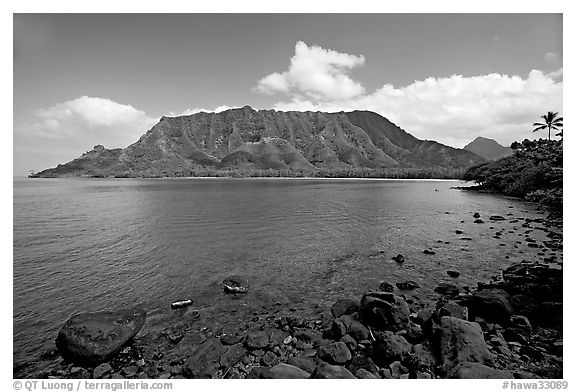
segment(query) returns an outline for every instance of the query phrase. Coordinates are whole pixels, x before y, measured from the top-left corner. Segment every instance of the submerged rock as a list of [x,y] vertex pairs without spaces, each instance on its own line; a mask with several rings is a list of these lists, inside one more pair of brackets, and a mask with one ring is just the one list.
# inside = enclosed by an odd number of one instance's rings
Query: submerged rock
[[379,287],[379,290],[385,292],[393,292],[395,288],[394,287],[393,285],[387,282],[382,282]]
[[205,342],[195,347],[192,354],[187,361],[183,369],[184,375],[190,378],[209,378],[220,366],[219,359],[227,350],[218,339],[210,339]]
[[404,281],[406,282],[402,282],[396,283],[396,285],[399,289],[404,290],[412,290],[420,287],[418,283],[414,281]]
[[235,293],[244,293],[248,292],[249,288],[249,282],[245,277],[237,275],[233,275],[228,277],[222,282],[224,287],[224,292]]
[[393,257],[391,258],[398,263],[404,263],[405,261],[405,259],[403,255],[401,254],[399,254]]
[[97,364],[105,361],[121,350],[127,342],[135,336],[143,326],[146,319],[146,312],[140,309],[131,309],[114,312],[100,312],[79,314],[71,317],[60,330],[56,339],[56,345],[62,357],[73,362],[87,364]]
[[436,292],[440,294],[444,295],[448,297],[454,297],[458,295],[460,290],[459,289],[456,285],[448,283],[441,283],[433,290]]

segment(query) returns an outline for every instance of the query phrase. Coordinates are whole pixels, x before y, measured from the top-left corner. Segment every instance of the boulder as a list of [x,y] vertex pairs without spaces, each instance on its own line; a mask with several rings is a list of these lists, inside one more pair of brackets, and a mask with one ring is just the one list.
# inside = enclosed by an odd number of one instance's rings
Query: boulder
[[349,315],[354,313],[358,311],[359,305],[359,301],[352,299],[339,299],[332,305],[331,309],[332,315],[337,318],[343,315]]
[[512,379],[514,378],[512,373],[508,371],[494,369],[479,363],[467,362],[463,362],[454,367],[448,374],[448,378],[455,379]]
[[221,366],[226,368],[233,366],[237,363],[247,354],[247,351],[240,342],[229,347],[224,354],[220,357],[219,361]]
[[382,282],[379,287],[379,290],[383,292],[393,292],[395,289],[393,285],[387,282]]
[[391,293],[379,292],[369,292],[362,297],[361,303],[358,314],[360,321],[367,325],[380,330],[389,330],[395,332],[406,328],[409,322],[410,312],[408,305],[404,299]]
[[447,272],[448,276],[455,278],[458,278],[460,276],[460,272],[456,270],[448,270]]
[[228,277],[222,282],[224,287],[224,292],[235,293],[244,293],[248,292],[249,288],[249,282],[245,277],[237,275],[233,275]]
[[295,366],[288,364],[281,363],[274,366],[270,368],[262,368],[254,367],[247,378],[268,379],[306,379],[310,377],[310,373],[307,372]]
[[266,348],[269,344],[270,335],[270,331],[252,331],[247,334],[244,344],[245,343],[246,347],[250,349],[259,349]]
[[439,319],[444,316],[449,316],[459,318],[463,320],[468,320],[468,310],[465,306],[460,305],[454,301],[446,301],[440,300],[437,304],[436,310],[436,314]]
[[308,357],[304,357],[298,356],[300,357],[292,357],[288,359],[287,364],[295,366],[311,374],[314,370],[316,367],[316,361],[312,358]]
[[106,363],[102,363],[95,368],[94,367],[93,376],[94,379],[98,379],[103,378],[104,375],[109,374],[112,370],[112,368],[110,364]]
[[420,287],[418,283],[414,281],[409,281],[411,280],[407,281],[396,283],[396,285],[399,289],[404,290],[412,290]]
[[376,340],[373,347],[373,357],[378,364],[384,365],[389,364],[397,360],[403,361],[407,358],[412,349],[412,345],[405,340],[402,336],[389,331],[376,331],[374,334]]
[[476,218],[480,218],[480,214],[477,212],[473,214],[473,217]]
[[323,360],[329,363],[334,364],[344,364],[352,358],[351,354],[346,344],[342,342],[335,342],[333,343],[320,345],[318,348],[318,357]]
[[436,254],[435,253],[435,251],[429,250],[427,249],[423,251],[423,254],[432,255]]
[[351,336],[355,339],[359,341],[363,340],[368,339],[369,335],[369,331],[367,327],[359,321],[354,318],[350,316],[342,316],[340,319],[344,325],[346,330],[346,333]]
[[449,297],[454,297],[458,295],[460,290],[459,289],[456,285],[448,283],[441,283],[433,290],[436,292],[442,295]]
[[370,357],[362,355],[356,355],[352,360],[348,367],[351,372],[355,374],[359,369],[364,369],[372,373],[378,373],[378,367]]
[[113,312],[101,312],[77,314],[68,319],[58,334],[56,341],[56,346],[62,357],[73,362],[83,364],[96,364],[101,363],[112,357],[126,345],[141,329],[146,319],[146,312],[140,309],[132,309]]
[[187,361],[183,369],[183,374],[189,378],[210,378],[213,373],[220,367],[219,359],[227,350],[218,339],[210,339],[194,348],[192,354]]
[[477,219],[473,221],[475,222],[474,223],[478,224],[482,224],[485,222],[481,219]]
[[444,370],[449,371],[461,362],[468,362],[489,363],[493,360],[493,356],[490,352],[486,343],[485,343],[482,330],[479,324],[462,320],[455,317],[446,316],[441,318],[439,328],[439,338],[438,345]]
[[465,297],[460,302],[462,305],[467,306],[470,314],[470,316],[479,316],[487,320],[503,323],[507,323],[513,313],[513,310],[510,297],[507,292],[501,289],[489,288],[480,290],[473,294]]
[[489,219],[493,221],[502,221],[507,219],[503,217],[498,215],[491,215]]
[[354,374],[356,378],[361,379],[376,379],[379,377],[377,377],[372,373],[366,370],[361,368]]
[[342,366],[337,366],[322,362],[323,363],[318,364],[311,378],[316,379],[354,379],[356,378],[349,370]]

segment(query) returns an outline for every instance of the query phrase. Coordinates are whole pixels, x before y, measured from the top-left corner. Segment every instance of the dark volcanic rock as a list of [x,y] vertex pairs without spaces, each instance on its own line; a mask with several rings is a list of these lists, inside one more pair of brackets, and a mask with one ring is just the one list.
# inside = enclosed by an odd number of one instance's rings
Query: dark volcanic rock
[[455,379],[513,379],[513,375],[511,372],[503,370],[497,370],[479,363],[467,362],[463,362],[453,368],[448,374],[448,378]]
[[219,359],[227,350],[218,339],[209,339],[198,346],[195,347],[191,355],[187,361],[183,369],[184,375],[190,378],[210,378],[213,373],[220,367]]
[[480,316],[488,320],[492,320],[500,322],[508,322],[513,313],[513,309],[511,303],[511,299],[506,291],[499,289],[484,289],[478,291],[472,295],[464,297],[461,302],[461,304],[467,306],[471,315]]
[[434,255],[435,253],[435,251],[429,250],[427,249],[422,252],[425,254],[430,255]]
[[404,290],[412,290],[420,287],[419,284],[413,281],[404,281],[406,282],[402,282],[396,283],[396,285],[399,289]]
[[383,292],[393,292],[395,288],[394,287],[393,285],[387,282],[382,282],[379,287],[379,290]]
[[485,222],[481,219],[477,219],[473,221],[475,222],[473,223],[481,224]]
[[352,358],[351,354],[346,344],[342,342],[334,342],[336,343],[325,344],[318,347],[318,354],[319,358],[329,363],[334,364],[344,364]]
[[264,368],[254,367],[248,375],[247,378],[256,379],[306,379],[310,377],[310,373],[307,372],[295,366],[287,364],[282,363],[269,368]]
[[441,318],[440,322],[439,339],[439,345],[442,363],[445,370],[451,370],[457,365],[463,362],[477,362],[482,364],[493,361],[493,356],[490,352],[484,340],[482,329],[477,323],[468,322],[458,318],[446,316]]
[[316,379],[354,379],[356,378],[349,370],[342,366],[337,366],[326,363],[319,363],[311,377],[311,378]]
[[477,218],[476,219],[480,218],[480,214],[477,212],[473,214],[473,218]]
[[221,366],[226,367],[230,367],[238,363],[247,353],[247,351],[240,342],[229,347],[224,354],[220,357],[219,361]]
[[458,295],[459,293],[459,289],[456,285],[448,283],[441,283],[433,290],[436,292],[440,294],[444,295],[448,297],[454,297]]
[[405,259],[403,255],[401,254],[399,254],[393,257],[391,258],[398,263],[404,263],[405,261]]
[[391,293],[377,292],[369,292],[362,297],[360,308],[358,314],[361,321],[366,324],[380,330],[389,330],[394,332],[406,328],[409,322],[410,311],[408,305],[404,299]]
[[259,349],[266,348],[269,344],[270,335],[270,331],[266,330],[267,331],[252,331],[247,334],[245,341],[245,345],[250,349]]
[[244,277],[236,275],[232,275],[223,280],[224,291],[231,293],[244,293],[248,292],[249,288],[248,280]]
[[114,312],[102,312],[78,314],[70,318],[61,329],[56,339],[56,345],[63,358],[77,363],[88,364],[96,364],[105,361],[121,350],[123,346],[139,332],[146,319],[146,312],[138,309],[133,309]]
[[489,219],[493,221],[502,221],[507,219],[503,217],[498,215],[491,215]]
[[397,360],[404,361],[412,350],[412,346],[401,336],[389,331],[376,331],[374,334],[376,340],[374,348],[374,353],[373,357],[378,364],[389,364]]
[[334,317],[337,318],[343,315],[349,315],[358,311],[359,305],[359,301],[352,299],[338,299],[332,306],[331,311]]
[[447,272],[448,276],[455,278],[459,277],[460,276],[460,272],[455,270],[448,270]]
[[314,370],[316,367],[316,362],[313,358],[307,357],[292,357],[288,359],[287,363],[291,365],[295,366],[311,374]]

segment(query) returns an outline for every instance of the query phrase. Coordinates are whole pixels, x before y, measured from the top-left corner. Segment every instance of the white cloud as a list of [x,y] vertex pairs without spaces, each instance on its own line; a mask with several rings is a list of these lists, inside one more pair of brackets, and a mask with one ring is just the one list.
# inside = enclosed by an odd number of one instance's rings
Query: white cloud
[[191,109],[189,108],[180,113],[175,113],[177,112],[170,111],[168,115],[169,117],[184,116],[190,115],[202,112],[213,113],[218,113],[231,109],[237,108],[240,106],[232,106],[222,105],[213,109],[199,108],[193,108]]
[[121,104],[108,99],[83,96],[50,107],[38,109],[33,112],[38,121],[26,124],[16,124],[15,129],[17,135],[22,138],[33,138],[56,141],[60,143],[71,144],[86,146],[97,144],[102,144],[109,148],[118,147],[125,147],[136,140],[158,120],[129,105]]
[[553,52],[547,52],[544,56],[545,61],[553,63],[557,62],[560,58],[558,54]]
[[[562,75],[562,69],[546,74],[537,70],[531,71],[528,76],[493,74],[468,77],[457,75],[441,78],[430,77],[403,87],[386,84],[373,92],[349,95],[327,94],[306,94],[305,80],[294,78],[291,67],[288,73],[270,75],[260,81],[257,90],[265,92],[262,82],[272,75],[282,75],[288,82],[289,89],[280,84],[274,91],[284,93],[288,99],[274,104],[276,110],[312,110],[331,111],[370,110],[383,115],[407,131],[422,139],[431,139],[460,148],[478,136],[491,137],[506,145],[513,141],[533,137],[531,124],[543,113],[549,110],[562,112],[562,98],[563,82],[555,80]],[[349,84],[361,86],[347,76]],[[329,53],[334,52],[317,47],[318,51]],[[318,92],[321,88],[314,84],[313,90]],[[265,85],[272,89],[274,82]],[[344,58],[350,55],[337,53]],[[332,81],[327,84],[330,89]]]
[[315,46],[309,46],[300,40],[295,47],[295,55],[291,58],[289,70],[281,73],[275,72],[262,78],[258,83],[255,90],[266,94],[283,93],[291,93],[318,100],[343,99],[349,99],[364,93],[364,87],[359,83],[353,80],[348,76],[348,72],[353,68],[364,64],[365,60],[364,55],[357,56]]

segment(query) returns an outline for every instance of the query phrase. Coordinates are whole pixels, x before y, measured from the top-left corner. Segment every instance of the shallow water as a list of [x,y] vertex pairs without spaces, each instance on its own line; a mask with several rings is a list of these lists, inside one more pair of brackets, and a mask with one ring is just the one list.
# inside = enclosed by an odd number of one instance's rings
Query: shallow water
[[[278,304],[316,312],[330,305],[338,297],[359,296],[367,290],[377,288],[380,282],[417,281],[422,287],[410,293],[417,300],[425,301],[434,299],[433,289],[440,281],[472,286],[497,274],[500,268],[517,261],[535,259],[537,251],[522,244],[515,250],[514,241],[523,240],[525,230],[517,223],[488,221],[489,215],[496,214],[508,217],[543,217],[529,204],[513,199],[452,189],[458,182],[446,181],[276,179],[14,179],[14,363],[33,362],[41,352],[51,347],[61,325],[74,313],[141,305],[150,313],[145,329],[161,328],[166,320],[174,317],[169,305],[174,300],[192,298],[195,307],[221,323],[232,323],[250,316],[252,308]],[[223,294],[220,282],[230,274],[242,274],[250,280],[251,291],[240,300]],[[474,225],[472,215],[478,211],[487,223]],[[447,269],[457,269],[462,273],[458,279],[448,278]],[[400,265],[390,259],[399,252],[407,261]],[[491,238],[497,230],[504,230],[501,240]],[[432,248],[436,255],[424,255],[422,250]],[[465,231],[462,235],[455,234],[456,228]]]

